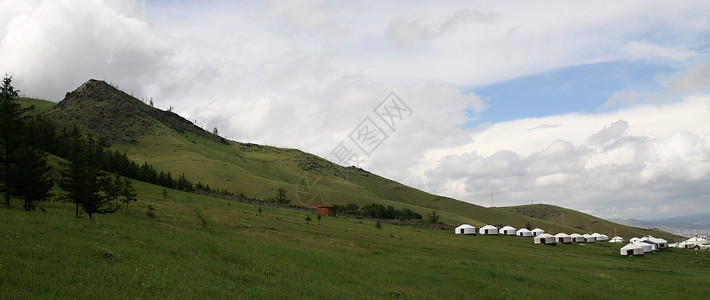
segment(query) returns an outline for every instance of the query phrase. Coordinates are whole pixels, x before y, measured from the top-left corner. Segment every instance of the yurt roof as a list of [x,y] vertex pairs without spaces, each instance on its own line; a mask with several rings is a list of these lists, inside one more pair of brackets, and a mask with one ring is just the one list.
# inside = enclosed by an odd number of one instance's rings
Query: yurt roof
[[571,236],[565,233],[558,233],[553,236],[558,237],[569,237]]
[[467,224],[463,224],[459,226],[458,225],[457,229],[468,228],[475,228],[474,226]]
[[694,237],[687,240],[685,241],[687,242],[702,243],[707,242],[707,240],[701,237]]
[[632,243],[630,243],[621,248],[622,250],[625,249],[636,249],[640,248],[643,249],[643,247]]
[[553,237],[553,238],[555,237],[550,234],[544,233],[539,235],[538,234],[537,238],[546,238]]
[[576,233],[572,233],[574,234],[569,235],[574,238],[577,237],[582,237],[584,236]]
[[533,232],[545,232],[545,231],[539,228],[536,228],[531,231]]
[[502,230],[516,230],[514,227],[510,226],[504,226],[504,227],[500,229]]
[[531,232],[531,231],[525,228],[522,228],[517,231],[519,232]]
[[482,227],[480,228],[482,229],[498,229],[494,226],[490,225],[486,225]]

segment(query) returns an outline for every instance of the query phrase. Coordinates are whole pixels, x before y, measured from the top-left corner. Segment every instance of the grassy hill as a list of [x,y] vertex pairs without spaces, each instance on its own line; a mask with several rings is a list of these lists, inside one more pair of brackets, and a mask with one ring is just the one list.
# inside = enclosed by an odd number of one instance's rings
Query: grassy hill
[[547,221],[558,225],[573,227],[574,231],[566,233],[579,232],[596,232],[608,235],[610,238],[616,235],[620,236],[627,240],[635,236],[640,237],[646,235],[650,235],[666,239],[671,242],[679,240],[684,240],[685,238],[656,229],[642,229],[612,222],[599,218],[577,211],[552,205],[542,204],[527,205],[495,208],[496,210],[503,211]]
[[[97,216],[95,223],[84,217],[74,218],[72,205],[64,202],[49,202],[41,205],[45,212],[24,212],[20,208],[0,209],[0,295],[10,298],[255,298],[263,299],[388,298],[440,299],[497,298],[607,298],[611,297],[648,298],[677,297],[702,298],[710,292],[710,252],[675,249],[642,257],[623,257],[618,254],[622,245],[607,243],[548,246],[534,245],[531,238],[496,236],[459,236],[448,230],[388,225],[377,231],[372,221],[349,218],[324,217],[319,224],[314,214],[265,206],[259,215],[257,206],[171,190],[165,200],[162,195],[162,187],[134,181],[140,200],[129,208],[129,214],[118,213]],[[309,214],[314,221],[309,224],[304,220]]]
[[[261,199],[274,197],[278,188],[284,187],[293,204],[304,205],[316,204],[321,205],[355,203],[361,206],[373,203],[392,206],[398,209],[407,208],[425,215],[434,210],[442,216],[442,221],[449,224],[468,223],[474,225],[494,224],[522,227],[528,224],[553,232],[571,232],[580,230],[573,228],[587,225],[568,222],[564,224],[550,220],[537,218],[504,210],[487,208],[445,197],[430,194],[404,185],[358,168],[339,166],[317,156],[297,150],[228,141],[202,129],[174,113],[154,108],[102,81],[90,80],[76,90],[67,94],[64,100],[46,110],[44,114],[60,127],[77,127],[96,136],[107,139],[114,149],[127,153],[130,158],[139,162],[149,162],[157,168],[177,174],[183,173],[192,181],[207,184],[214,188]],[[643,236],[643,229],[630,230],[634,235]]]

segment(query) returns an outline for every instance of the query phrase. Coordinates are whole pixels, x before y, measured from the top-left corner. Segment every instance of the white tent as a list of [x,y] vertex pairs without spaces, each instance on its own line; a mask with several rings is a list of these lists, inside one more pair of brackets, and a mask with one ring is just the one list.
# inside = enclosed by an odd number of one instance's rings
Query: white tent
[[632,243],[635,243],[640,241],[642,240],[637,237],[633,237],[629,240],[631,244]]
[[546,233],[543,233],[536,236],[535,236],[534,240],[534,244],[552,245],[556,245],[556,240],[554,236],[551,235]]
[[585,238],[582,235],[574,233],[570,235],[572,242],[577,243],[583,243],[585,242]]
[[680,248],[694,248],[698,249],[702,247],[700,246],[706,245],[710,245],[710,242],[704,238],[697,236],[684,241],[679,243],[678,246]]
[[643,242],[637,241],[639,242],[630,243],[639,246],[641,246],[643,249],[644,253],[649,253],[653,251],[651,244],[648,244]]
[[665,250],[668,246],[668,241],[664,239],[660,238],[653,237],[649,235],[643,237],[643,240],[646,242],[652,243],[656,245],[657,247],[657,251]]
[[520,228],[516,233],[517,236],[530,237],[534,236],[533,235],[531,231],[525,228]]
[[589,234],[583,234],[583,236],[585,240],[586,243],[592,243],[596,242],[596,238],[593,236]]
[[643,247],[630,243],[620,249],[620,253],[621,255],[632,256],[632,255],[637,256],[642,256],[644,255],[644,251]]
[[485,225],[487,226],[480,227],[479,232],[480,234],[489,235],[497,235],[498,233],[498,228],[495,227],[491,225]]
[[541,235],[539,234],[544,234],[545,232],[545,231],[539,228],[536,228],[531,231],[534,236]]
[[475,227],[468,224],[463,224],[455,228],[455,234],[470,235],[476,235],[476,229]]
[[624,243],[624,242],[623,238],[619,237],[620,236],[616,236],[614,237],[608,242],[613,243]]
[[554,236],[557,242],[558,243],[562,243],[567,244],[572,243],[572,239],[571,236],[564,233],[559,233]]
[[499,234],[504,235],[516,235],[516,230],[514,227],[508,226],[504,226],[506,227],[501,228]]
[[608,240],[608,237],[605,235],[597,233],[592,233],[594,234],[590,235],[594,237],[596,241],[604,241]]

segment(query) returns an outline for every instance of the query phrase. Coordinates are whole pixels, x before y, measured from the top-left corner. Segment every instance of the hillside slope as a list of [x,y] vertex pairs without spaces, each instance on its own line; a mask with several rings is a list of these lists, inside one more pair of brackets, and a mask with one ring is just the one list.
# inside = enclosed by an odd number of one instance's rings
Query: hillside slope
[[[45,212],[25,212],[19,207],[0,209],[0,254],[0,294],[7,298],[35,299],[56,298],[123,299],[228,298],[283,299],[388,298],[433,299],[539,299],[614,298],[651,299],[679,296],[701,299],[710,292],[709,252],[686,249],[674,249],[641,257],[619,256],[620,244],[604,243],[549,246],[534,245],[531,238],[500,236],[463,236],[431,228],[385,225],[378,231],[370,220],[325,217],[318,223],[312,213],[264,206],[262,213],[253,205],[172,190],[163,198],[163,187],[133,181],[139,200],[124,213],[100,215],[92,222],[84,216],[75,219],[72,203],[54,201],[42,203]],[[304,219],[309,215],[314,221],[309,224]]]
[[596,232],[607,235],[611,237],[617,235],[622,237],[627,240],[634,236],[639,237],[646,235],[650,235],[666,239],[671,242],[684,239],[683,237],[665,232],[660,230],[633,227],[616,223],[596,217],[577,211],[552,205],[542,204],[527,205],[495,208],[496,210],[503,211],[546,221],[563,226],[573,227],[576,232]]
[[202,129],[174,113],[154,108],[102,81],[90,80],[74,91],[67,94],[64,100],[44,112],[58,127],[70,128],[74,126],[99,137],[107,139],[114,149],[127,153],[129,157],[139,162],[149,162],[157,168],[177,174],[183,173],[194,182],[201,182],[214,188],[261,199],[274,197],[277,189],[283,186],[287,191],[287,197],[296,205],[322,205],[355,203],[361,206],[373,203],[392,206],[396,208],[407,208],[425,215],[434,210],[440,214],[443,222],[450,224],[468,223],[474,225],[492,224],[522,227],[528,224],[553,232],[561,231],[572,232],[575,224],[561,224],[503,210],[487,208],[445,197],[430,194],[357,168],[339,166],[317,156],[297,150],[228,141]]

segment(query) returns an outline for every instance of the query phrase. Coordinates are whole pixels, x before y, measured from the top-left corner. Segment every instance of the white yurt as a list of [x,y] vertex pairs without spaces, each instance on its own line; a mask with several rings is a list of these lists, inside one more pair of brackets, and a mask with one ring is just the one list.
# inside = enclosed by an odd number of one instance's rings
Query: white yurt
[[474,226],[467,224],[463,224],[455,228],[455,234],[470,235],[476,235],[476,229]]
[[585,238],[585,243],[592,243],[596,242],[596,238],[593,236],[589,234],[583,234],[584,240]]
[[706,245],[710,244],[710,242],[704,238],[697,236],[682,242],[678,243],[678,248],[694,248],[699,249],[702,245]]
[[594,237],[596,241],[604,241],[608,240],[608,236],[602,234],[596,233],[592,233],[594,234],[590,235]]
[[637,237],[633,237],[628,241],[631,243],[635,243],[641,241],[641,239]]
[[620,253],[621,255],[630,256],[642,256],[644,255],[644,251],[643,247],[636,245],[632,243],[629,243],[629,244],[625,246],[620,249]]
[[570,235],[571,238],[573,243],[583,243],[585,242],[585,238],[581,235],[576,233],[574,233]]
[[631,243],[638,246],[641,246],[643,249],[644,253],[649,253],[653,251],[651,244],[649,244],[642,242],[638,241],[638,242]]
[[561,243],[568,244],[572,243],[572,239],[571,236],[564,233],[559,233],[553,236],[556,238],[557,243]]
[[545,232],[545,231],[539,228],[536,228],[531,231],[534,236],[541,235],[539,234],[544,234]]
[[534,244],[551,245],[555,245],[556,241],[555,237],[551,235],[546,233],[542,233],[534,237]]
[[533,235],[531,231],[525,228],[520,228],[516,233],[517,236],[528,237],[532,237]]
[[491,225],[485,225],[487,226],[480,227],[479,232],[480,234],[489,235],[497,235],[498,233],[498,228],[495,227]]
[[619,237],[620,236],[616,236],[614,237],[608,242],[613,243],[624,243],[624,242],[623,238]]
[[504,235],[516,235],[516,230],[514,227],[508,226],[504,226],[506,227],[501,228],[499,232],[499,234]]
[[594,232],[596,233],[592,233],[591,236],[595,238],[595,241],[601,241],[600,236],[601,238],[601,234]]
[[664,250],[669,247],[668,246],[668,241],[664,239],[660,238],[653,237],[649,235],[642,237],[644,241],[656,244],[658,252],[659,251]]

